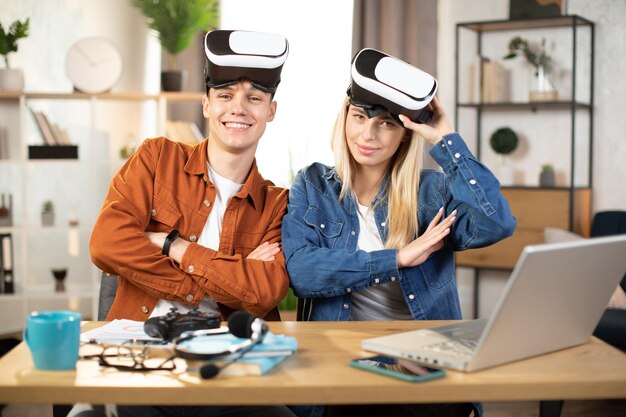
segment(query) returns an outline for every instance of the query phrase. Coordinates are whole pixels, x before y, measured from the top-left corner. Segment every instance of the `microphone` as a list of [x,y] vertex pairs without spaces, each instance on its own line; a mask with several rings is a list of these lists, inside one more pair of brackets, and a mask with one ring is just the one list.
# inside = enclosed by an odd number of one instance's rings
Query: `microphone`
[[229,331],[236,337],[250,339],[239,345],[234,358],[230,361],[221,366],[212,363],[202,366],[199,371],[200,375],[203,379],[210,379],[218,375],[220,371],[242,358],[245,354],[254,347],[254,345],[262,343],[263,340],[268,331],[267,323],[262,319],[243,311],[236,311],[229,317],[228,322]]

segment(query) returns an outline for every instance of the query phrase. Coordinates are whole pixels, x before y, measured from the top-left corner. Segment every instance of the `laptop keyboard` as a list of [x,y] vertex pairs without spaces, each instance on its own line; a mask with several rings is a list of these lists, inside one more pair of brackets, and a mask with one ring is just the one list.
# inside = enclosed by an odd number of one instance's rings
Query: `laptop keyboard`
[[471,356],[473,353],[477,345],[477,341],[468,339],[461,339],[457,340],[454,340],[427,345],[425,348],[437,352],[443,352],[460,356]]

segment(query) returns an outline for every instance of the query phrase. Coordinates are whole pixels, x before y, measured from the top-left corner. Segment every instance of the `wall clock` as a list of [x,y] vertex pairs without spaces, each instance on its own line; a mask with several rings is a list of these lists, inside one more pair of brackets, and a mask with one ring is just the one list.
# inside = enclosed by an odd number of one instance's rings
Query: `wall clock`
[[66,61],[66,71],[76,91],[93,94],[107,92],[118,82],[123,70],[123,61],[121,53],[115,44],[108,39],[96,37],[91,37],[79,40],[71,46],[67,54]]

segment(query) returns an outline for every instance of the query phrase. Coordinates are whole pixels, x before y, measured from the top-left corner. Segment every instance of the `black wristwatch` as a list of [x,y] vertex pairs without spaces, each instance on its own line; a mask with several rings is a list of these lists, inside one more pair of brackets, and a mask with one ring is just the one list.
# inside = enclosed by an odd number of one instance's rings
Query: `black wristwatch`
[[170,247],[174,241],[175,240],[179,237],[180,237],[180,233],[177,229],[173,229],[166,237],[163,246],[162,250],[162,254],[166,256],[169,256]]

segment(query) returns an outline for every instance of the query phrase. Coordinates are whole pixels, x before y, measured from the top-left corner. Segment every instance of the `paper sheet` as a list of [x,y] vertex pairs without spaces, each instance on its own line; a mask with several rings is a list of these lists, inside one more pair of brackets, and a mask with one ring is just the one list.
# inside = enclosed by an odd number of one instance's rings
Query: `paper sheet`
[[144,322],[122,319],[116,319],[98,328],[90,330],[81,334],[81,341],[88,342],[86,341],[94,340],[105,343],[119,343],[127,341],[151,341],[160,342],[160,339],[151,337],[146,334],[143,329]]

